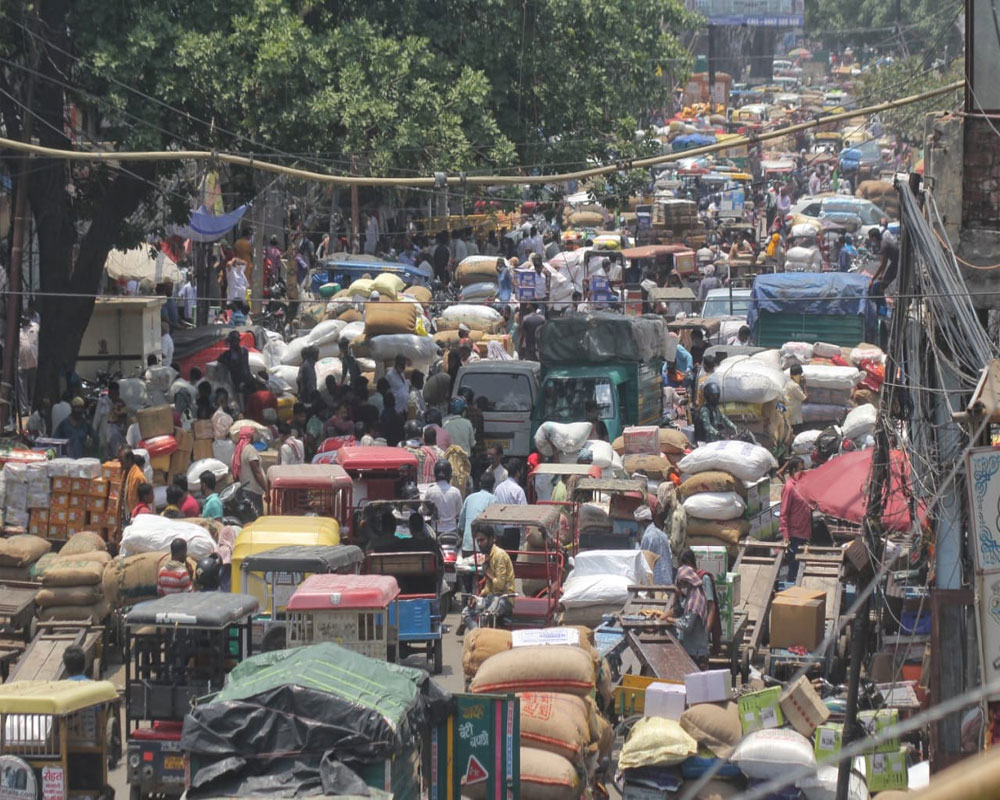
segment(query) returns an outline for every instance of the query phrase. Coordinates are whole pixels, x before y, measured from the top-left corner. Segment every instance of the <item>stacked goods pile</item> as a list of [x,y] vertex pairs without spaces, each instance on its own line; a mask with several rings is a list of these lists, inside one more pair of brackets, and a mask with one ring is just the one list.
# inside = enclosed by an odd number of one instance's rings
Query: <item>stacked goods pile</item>
[[120,493],[121,475],[119,462],[109,462],[103,465],[93,459],[55,459],[47,465],[51,476],[51,506],[48,517],[48,537],[55,541],[66,541],[81,531],[99,532],[107,541],[115,540],[120,526]]
[[769,484],[764,480],[772,469],[777,469],[777,462],[768,450],[760,446],[734,440],[715,442],[698,447],[679,462],[679,467],[685,480],[678,491],[687,516],[688,543],[692,545],[722,545],[734,550],[737,541],[750,532],[752,520],[769,513],[769,509],[762,509],[764,490],[769,495]]
[[716,383],[720,388],[722,410],[735,424],[749,430],[760,444],[773,452],[782,452],[791,441],[792,431],[783,402],[787,379],[772,359],[760,354],[754,357],[736,356],[725,359],[707,379],[705,383]]
[[537,451],[548,459],[555,458],[561,463],[575,463],[579,453],[587,444],[592,428],[591,422],[560,423],[548,421],[541,424],[534,435],[534,444]]
[[29,534],[17,534],[0,540],[0,579],[20,581],[26,581],[30,579],[31,567],[51,550],[52,543],[43,538]]
[[30,509],[45,510],[49,503],[49,486],[44,464],[11,462],[4,465],[3,470],[5,493],[4,523],[6,528],[14,530],[30,530]]
[[653,584],[653,574],[646,557],[639,550],[588,550],[575,556],[573,569],[566,578],[559,601],[564,609],[563,620],[565,624],[597,627],[605,614],[616,614],[621,612],[629,598],[628,586],[642,584]]
[[35,598],[38,618],[42,621],[84,620],[98,622],[108,615],[109,607],[103,584],[103,576],[106,566],[111,559],[102,536],[93,532],[80,532],[71,537],[58,554],[49,554],[41,558],[32,570],[32,574],[43,585]]
[[121,556],[130,556],[145,553],[168,552],[172,541],[179,538],[187,542],[189,556],[197,561],[216,551],[216,543],[206,528],[193,522],[167,518],[147,514],[138,516],[123,530],[119,551]]
[[858,183],[856,195],[870,201],[884,211],[888,217],[898,219],[900,215],[899,196],[892,184],[885,181],[868,180]]
[[460,302],[487,302],[493,299],[498,291],[497,257],[475,255],[465,259],[456,267],[456,278],[461,288],[459,298]]
[[652,480],[657,481],[667,480],[676,475],[676,464],[691,448],[691,444],[684,433],[674,428],[658,428],[654,426],[636,426],[624,428],[622,435],[612,443],[612,448],[620,456],[623,469],[630,475],[641,470]]
[[[157,578],[160,568],[171,560],[170,552],[157,551],[128,556],[119,556],[109,561],[104,567],[101,577],[103,593],[110,610],[126,608],[140,602],[157,598]],[[193,573],[197,563],[193,558],[189,557],[187,562],[189,569]]]
[[[504,332],[502,315],[495,309],[486,305],[475,305],[476,299],[463,295],[461,303],[447,307],[435,321],[437,332],[433,340],[442,348],[454,347],[462,337],[458,330],[461,325],[468,327],[469,331],[468,337],[480,357],[487,357],[489,341],[497,341],[508,354],[514,353],[514,343],[509,335]],[[481,270],[485,268],[483,259],[492,263],[494,281],[496,276],[496,257],[474,257],[466,260],[462,263],[472,262]],[[484,283],[475,283],[468,286],[469,290],[489,285]],[[467,273],[478,277],[483,272]]]
[[652,206],[652,217],[651,224],[654,229],[666,232],[675,240],[685,239],[689,241],[693,235],[697,240],[696,231],[704,231],[698,217],[696,202],[671,198],[669,199],[657,199]]
[[[600,760],[608,756],[614,739],[613,729],[600,713],[592,697],[600,679],[601,662],[582,628],[549,629],[546,633],[562,632],[568,644],[544,645],[520,645],[519,637],[531,642],[539,632],[476,631],[477,638],[470,644],[467,637],[463,663],[467,675],[475,667],[469,687],[473,693],[516,693],[520,702],[520,770],[522,798],[578,798],[591,783]],[[488,649],[490,644],[494,652],[483,660],[476,658]],[[509,649],[505,647],[504,634],[513,640]]]

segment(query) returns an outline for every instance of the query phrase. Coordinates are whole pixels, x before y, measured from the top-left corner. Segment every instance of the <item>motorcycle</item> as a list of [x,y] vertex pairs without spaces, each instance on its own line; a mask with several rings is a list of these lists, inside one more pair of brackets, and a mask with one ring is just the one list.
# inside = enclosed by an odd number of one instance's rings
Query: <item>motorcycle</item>
[[258,519],[258,514],[243,485],[239,483],[232,483],[219,493],[219,498],[223,506],[224,516],[222,521],[226,524],[244,526]]
[[[438,539],[443,554],[445,590],[447,601],[442,596],[442,604],[446,603],[450,607],[456,595],[457,587],[457,571],[456,567],[458,559],[461,555],[461,541],[457,532],[439,533]],[[442,614],[448,613],[442,609]]]

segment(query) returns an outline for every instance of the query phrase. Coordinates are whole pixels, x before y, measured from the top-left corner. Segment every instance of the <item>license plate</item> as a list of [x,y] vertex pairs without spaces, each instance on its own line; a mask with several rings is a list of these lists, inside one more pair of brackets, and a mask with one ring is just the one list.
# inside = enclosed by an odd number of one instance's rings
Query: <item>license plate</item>
[[500,446],[505,452],[511,449],[512,439],[490,438],[485,438],[484,443],[487,450],[495,446]]
[[184,757],[179,755],[164,756],[163,763],[164,769],[169,770],[183,771],[185,769],[184,764]]

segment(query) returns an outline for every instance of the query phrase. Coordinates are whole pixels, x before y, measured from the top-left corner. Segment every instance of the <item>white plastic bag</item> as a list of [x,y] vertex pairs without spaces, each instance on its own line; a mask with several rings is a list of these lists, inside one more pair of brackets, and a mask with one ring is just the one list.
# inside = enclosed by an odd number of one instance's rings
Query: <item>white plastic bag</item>
[[341,320],[325,320],[320,322],[313,328],[309,332],[305,338],[310,346],[319,346],[331,342],[338,343],[342,331],[347,323]]
[[277,365],[271,367],[268,371],[270,375],[279,379],[293,388],[297,386],[298,367],[287,365]]
[[812,743],[798,732],[788,729],[766,729],[751,733],[737,746],[730,759],[747,777],[754,779],[769,779],[799,768],[815,768],[816,762]]
[[840,346],[834,344],[823,342],[816,342],[813,348],[813,356],[819,358],[827,358],[827,359],[842,355],[842,350]]
[[491,330],[501,323],[502,317],[500,313],[494,309],[487,306],[468,304],[455,304],[444,309],[440,318],[449,324],[445,328],[453,328],[464,321],[471,329],[482,330]]
[[144,380],[137,378],[124,378],[119,381],[119,388],[120,396],[130,411],[134,412],[147,405],[147,388]]
[[885,354],[880,348],[871,346],[865,347],[857,347],[852,350],[850,356],[852,361],[857,365],[862,361],[867,359],[883,365],[885,361]]
[[842,427],[845,438],[854,440],[859,439],[874,432],[876,423],[877,411],[876,406],[869,404],[865,404],[852,409],[845,418]]
[[822,433],[822,429],[814,429],[800,432],[794,439],[792,443],[792,451],[793,455],[806,455],[811,453],[817,439]]
[[757,404],[770,402],[782,397],[786,380],[784,374],[761,360],[743,357],[724,360],[705,382],[717,384],[720,388],[722,402]]
[[212,473],[215,477],[217,481],[222,481],[230,473],[230,465],[214,458],[205,458],[192,463],[186,473],[190,492],[196,493],[201,491],[200,477],[202,473],[207,471]]
[[803,367],[803,376],[807,383],[808,388],[850,391],[861,381],[861,374],[857,368],[847,366],[812,365],[808,364]]
[[575,455],[585,446],[592,429],[591,422],[560,423],[547,421],[540,425],[534,437],[535,447],[541,454],[551,458],[556,452]]
[[683,458],[677,465],[684,475],[691,475],[710,470],[720,470],[725,471],[744,481],[751,482],[758,480],[778,465],[772,454],[766,449],[757,445],[735,440],[709,443],[697,448]]
[[588,440],[585,445],[585,449],[589,449],[592,455],[592,464],[603,470],[611,467],[614,463],[615,453],[613,449],[609,443],[602,440]]
[[814,357],[814,348],[812,344],[805,342],[791,341],[784,344],[779,351],[782,357],[794,356],[802,364],[808,363]]
[[199,525],[149,514],[144,514],[136,517],[123,531],[119,551],[121,556],[129,556],[147,552],[169,551],[171,542],[179,537],[188,543],[188,555],[198,561],[216,551],[216,545],[210,534]]
[[745,502],[736,492],[702,492],[690,496],[683,503],[684,510],[689,517],[710,520],[726,521],[736,519],[742,516],[746,508]]
[[629,576],[610,574],[596,574],[598,575],[569,576],[564,583],[560,601],[565,608],[583,607],[594,605],[625,605],[629,598],[628,587],[633,584]]
[[652,571],[641,551],[637,550],[589,550],[578,553],[573,559],[573,569],[569,576],[583,577],[595,575],[620,575],[626,577],[633,583],[647,583],[652,576]]

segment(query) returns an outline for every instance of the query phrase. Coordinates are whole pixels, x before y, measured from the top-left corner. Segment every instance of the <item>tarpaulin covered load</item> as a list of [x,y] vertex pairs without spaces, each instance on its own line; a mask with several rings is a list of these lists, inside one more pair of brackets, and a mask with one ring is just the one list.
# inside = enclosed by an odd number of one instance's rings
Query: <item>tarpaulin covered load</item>
[[873,323],[876,311],[874,303],[868,299],[870,278],[865,274],[835,273],[782,273],[756,276],[751,289],[751,300],[747,320],[752,330],[756,329],[761,312],[808,315],[847,315],[864,317],[866,330]]
[[403,752],[451,713],[451,697],[436,686],[425,671],[371,659],[330,643],[260,654],[246,660],[232,670],[223,689],[208,703],[196,706],[185,719],[180,748],[191,754],[193,770],[190,796],[246,795],[264,790],[276,796],[295,796],[327,782],[333,761],[354,767],[391,758],[395,753]]
[[662,318],[650,316],[633,317],[607,312],[595,312],[587,314],[575,314],[550,320],[539,329],[540,343],[539,348],[540,358],[543,363],[590,363],[647,361],[665,358],[666,325]]

